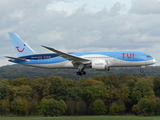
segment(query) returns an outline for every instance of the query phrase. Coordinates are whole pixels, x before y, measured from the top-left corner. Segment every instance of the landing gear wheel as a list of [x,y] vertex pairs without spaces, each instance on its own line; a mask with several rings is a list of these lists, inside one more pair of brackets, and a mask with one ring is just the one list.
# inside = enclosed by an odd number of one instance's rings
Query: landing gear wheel
[[144,70],[142,69],[139,71],[142,73],[144,73]]
[[84,71],[81,73],[84,75],[86,75],[86,72]]
[[84,71],[80,72],[79,70],[76,74],[80,76],[82,75],[86,75],[86,72]]
[[81,76],[83,74],[80,72],[76,72],[78,73],[76,74]]

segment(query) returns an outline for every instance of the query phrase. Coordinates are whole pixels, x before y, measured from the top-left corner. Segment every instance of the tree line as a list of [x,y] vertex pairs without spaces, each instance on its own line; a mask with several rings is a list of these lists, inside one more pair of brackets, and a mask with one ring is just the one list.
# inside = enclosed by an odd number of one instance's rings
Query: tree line
[[[82,76],[77,76],[76,74],[77,70],[75,69],[69,69],[71,70],[65,69],[58,70],[54,69],[46,69],[30,67],[16,64],[14,65],[9,65],[1,67],[0,68],[0,79],[7,79],[24,78],[31,78],[31,79],[39,77],[56,76],[60,76],[64,78],[67,78],[77,80],[82,80]],[[86,69],[87,75],[83,76],[83,79],[87,79],[92,77],[96,75],[100,75],[113,74],[117,75],[126,74],[130,74],[134,76],[135,76],[139,75],[143,77],[150,76],[159,76],[160,78],[160,68],[159,66],[153,67],[154,66],[150,66],[143,69],[146,71],[142,74],[140,71],[140,68],[137,67],[133,68],[111,68],[111,71],[96,71],[92,69]]]
[[50,76],[42,78],[36,78],[32,79],[28,78],[4,79],[0,79],[0,115],[4,116],[13,115],[19,116],[38,115],[50,116],[71,115],[118,115],[129,114],[142,115],[149,116],[160,115],[160,77],[149,77],[133,76],[128,74],[124,74],[119,76],[113,75],[98,75],[91,78],[85,79],[78,81],[70,79],[57,76]]

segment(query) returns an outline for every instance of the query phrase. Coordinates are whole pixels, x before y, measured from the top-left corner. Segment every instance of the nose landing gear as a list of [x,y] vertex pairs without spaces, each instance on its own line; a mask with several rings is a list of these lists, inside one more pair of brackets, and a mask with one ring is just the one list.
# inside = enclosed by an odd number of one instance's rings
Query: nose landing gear
[[140,72],[143,73],[144,73],[144,70],[145,66],[141,66]]
[[140,72],[143,73],[144,73],[144,69],[140,69]]

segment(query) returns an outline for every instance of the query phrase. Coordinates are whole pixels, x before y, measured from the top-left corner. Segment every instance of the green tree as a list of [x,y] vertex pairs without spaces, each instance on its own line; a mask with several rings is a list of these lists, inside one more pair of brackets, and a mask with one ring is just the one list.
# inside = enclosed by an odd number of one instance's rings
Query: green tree
[[79,115],[86,115],[87,111],[87,105],[85,101],[83,100],[82,100],[78,102],[78,112],[77,110],[78,114]]
[[121,101],[117,101],[119,102],[115,102],[111,104],[110,110],[110,114],[115,115],[122,115],[123,114],[125,110],[125,106],[123,102]]
[[127,85],[125,84],[120,84],[119,87],[113,89],[114,93],[116,97],[116,99],[118,99],[119,101],[119,99],[125,102],[129,101],[130,91]]
[[15,100],[13,99],[19,97],[29,99],[27,98],[31,98],[32,88],[28,85],[14,86],[10,86],[10,84],[7,88],[6,92],[6,96],[9,100],[10,98],[10,102],[11,101]]
[[121,82],[115,74],[110,74],[108,75],[107,76],[108,80],[110,81],[109,84],[112,83],[112,86],[113,84],[116,88]]
[[32,88],[28,85],[22,85],[18,87],[15,87],[15,90],[16,94],[15,92],[16,96],[14,97],[18,97],[19,96],[23,98],[31,98]]
[[66,109],[67,109],[67,105],[66,104],[64,100],[63,102],[62,98],[58,103],[59,116],[60,115],[64,113],[65,113]]
[[57,100],[63,99],[64,101],[65,99],[68,94],[69,89],[75,86],[75,82],[73,80],[65,79],[61,77],[55,76],[50,76],[46,78],[49,82],[50,80],[50,85],[49,89],[51,98],[53,98]]
[[107,111],[109,111],[109,110],[111,103],[117,99],[119,98],[116,98],[115,92],[116,90],[115,91],[115,86],[111,85],[107,85],[105,86],[106,88],[106,95],[105,99],[106,97],[105,102],[107,107]]
[[[106,76],[99,75],[97,75],[92,78],[97,81],[101,81],[106,85],[113,85],[114,84],[114,80],[113,82],[112,79],[110,81],[110,77],[113,75],[109,76],[105,75]],[[114,75],[114,77],[115,77],[115,76]],[[116,77],[116,79],[117,79],[117,78]]]
[[157,98],[156,101],[156,108],[155,112],[156,110],[156,115],[160,115],[160,108],[159,110],[160,106],[160,98]]
[[52,116],[58,116],[64,113],[65,113],[66,107],[67,109],[65,102],[62,100],[58,101],[54,99],[42,99],[42,100],[39,106],[39,112],[45,116],[49,115]]
[[48,115],[49,105],[49,100],[45,99],[42,99],[39,106],[39,110],[40,114],[44,114],[42,115],[46,116]]
[[50,100],[49,101],[49,109],[47,110],[49,115],[52,116],[57,116],[61,113],[59,113],[60,111],[59,110],[59,106],[58,101],[57,101],[53,99],[52,99]]
[[150,112],[149,115],[153,116],[156,115],[157,102],[155,97],[150,97],[149,99],[150,103],[149,110],[150,108]]
[[84,99],[88,101],[88,102],[92,102],[96,100],[97,99],[102,99],[106,97],[106,90],[104,86],[97,85],[93,85],[95,86],[92,86],[84,88]]
[[156,113],[157,103],[156,98],[152,97],[148,98],[143,98],[138,102],[137,106],[138,114],[140,114],[146,116],[151,116],[149,115],[154,116]]
[[82,94],[83,96],[82,89],[81,88],[77,86],[78,87],[73,87],[68,90],[68,94],[66,95],[65,100],[71,100],[78,101],[82,100]]
[[149,114],[150,107],[149,109],[150,105],[150,102],[148,98],[142,98],[138,103],[137,108],[138,106],[138,113],[143,115],[148,116]]
[[142,78],[138,79],[138,80],[135,84],[134,89],[133,87],[132,97],[132,101],[138,102],[140,100],[145,97],[150,98],[148,97],[154,96],[153,86],[153,82],[151,78]]
[[9,108],[10,106],[9,100],[7,99],[4,99],[0,100],[0,114],[1,116],[9,114],[10,110]]
[[32,94],[32,98],[40,102],[43,98],[50,95],[50,90],[49,89],[51,84],[50,81],[46,80],[48,79],[42,78],[38,78],[34,80],[33,81],[31,85],[32,89],[33,89]]
[[49,115],[52,116],[58,116],[62,114],[63,113],[65,113],[66,107],[67,109],[65,102],[62,100],[59,101],[52,99],[49,101],[49,108],[48,112],[49,110]]
[[90,79],[85,79],[78,82],[79,85],[83,88],[91,86],[98,85],[104,86],[104,83],[101,81],[96,80],[89,78]]
[[6,98],[6,94],[8,87],[8,80],[4,80],[0,81],[0,99],[2,99]]
[[136,104],[137,105],[133,105],[132,108],[132,113],[133,111],[135,115],[138,115],[138,105]]
[[29,110],[29,115],[37,115],[38,113],[38,102],[36,100],[30,99],[29,102],[29,107],[30,105]]
[[26,99],[19,97],[17,98],[13,101],[11,103],[11,107],[13,110],[15,115],[16,114],[18,116],[23,116],[28,114],[29,110],[29,105]]
[[129,82],[134,80],[135,82],[135,77],[130,74],[121,74],[119,77],[120,82],[123,83]]
[[106,88],[103,82],[94,80],[92,79],[87,79],[89,80],[80,81],[80,86],[83,91],[83,99],[87,101],[88,102],[92,102],[96,100],[97,99],[102,99],[106,97]]
[[154,85],[154,91],[156,96],[159,97],[160,97],[160,77],[155,77],[153,81]]
[[18,79],[14,79],[10,80],[9,84],[15,86],[28,85],[30,84],[30,79],[26,78],[16,78]]
[[98,99],[96,100],[91,104],[90,109],[92,113],[97,115],[101,115],[105,114],[106,110],[106,107],[104,103],[101,99]]
[[68,100],[67,102],[66,100],[67,109],[66,110],[66,114],[69,115],[75,115],[76,113],[77,103],[76,102],[72,100]]

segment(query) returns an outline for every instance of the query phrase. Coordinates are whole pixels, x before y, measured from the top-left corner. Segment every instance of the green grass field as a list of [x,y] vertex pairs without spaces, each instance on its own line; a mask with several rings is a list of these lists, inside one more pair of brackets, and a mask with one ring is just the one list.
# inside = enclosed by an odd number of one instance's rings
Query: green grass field
[[130,116],[84,116],[74,117],[68,116],[70,117],[0,117],[0,120],[160,120],[160,116],[152,117],[146,117]]

